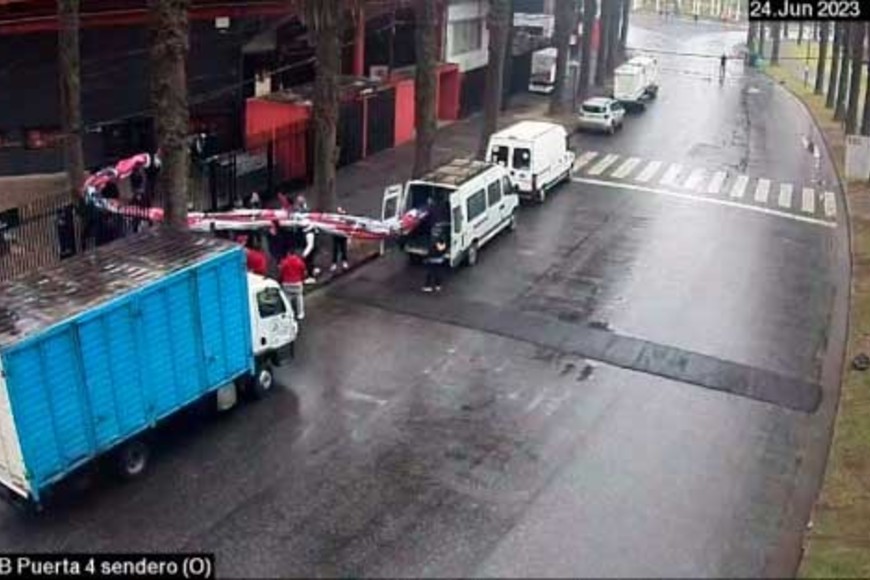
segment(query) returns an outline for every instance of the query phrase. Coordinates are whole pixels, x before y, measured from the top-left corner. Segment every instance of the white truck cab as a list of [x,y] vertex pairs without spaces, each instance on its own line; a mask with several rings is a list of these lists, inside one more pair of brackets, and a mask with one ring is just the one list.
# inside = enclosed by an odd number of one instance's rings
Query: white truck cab
[[546,198],[547,192],[556,185],[570,178],[570,174],[575,160],[575,154],[568,148],[569,134],[561,124],[539,121],[522,121],[491,135],[487,149],[487,161],[500,165],[507,169],[519,195],[543,202]]
[[413,209],[426,210],[427,216],[420,225],[399,243],[413,262],[421,261],[429,252],[433,233],[441,236],[448,241],[447,254],[451,268],[465,263],[472,267],[477,262],[479,250],[500,232],[515,227],[519,200],[506,168],[477,160],[455,159],[431,171],[419,179],[409,181],[406,185],[395,185],[386,189],[382,209],[382,219],[396,218]]

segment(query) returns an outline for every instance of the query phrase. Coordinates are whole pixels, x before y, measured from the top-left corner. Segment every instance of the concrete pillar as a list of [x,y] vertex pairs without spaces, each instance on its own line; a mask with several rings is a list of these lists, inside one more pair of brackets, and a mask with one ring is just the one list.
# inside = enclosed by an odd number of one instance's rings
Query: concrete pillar
[[354,44],[353,67],[353,75],[359,77],[365,76],[365,37],[366,25],[364,9],[362,3],[360,3],[357,18]]

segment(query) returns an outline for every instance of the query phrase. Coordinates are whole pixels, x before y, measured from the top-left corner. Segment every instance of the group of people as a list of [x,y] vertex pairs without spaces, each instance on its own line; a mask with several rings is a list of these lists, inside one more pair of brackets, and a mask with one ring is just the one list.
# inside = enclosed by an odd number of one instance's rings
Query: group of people
[[[316,262],[319,248],[318,229],[312,225],[287,232],[276,219],[272,224],[266,236],[268,251],[274,265],[274,275],[281,284],[290,299],[297,320],[303,320],[305,316],[304,303],[304,285],[315,283],[321,271]],[[253,236],[241,236],[236,240],[245,245],[248,271],[267,277],[271,272],[267,253],[262,249],[263,244],[257,242]],[[348,240],[346,236],[334,235],[332,239],[332,260],[329,272],[335,272],[340,268],[345,271],[349,269],[348,254]],[[301,212],[309,211],[305,197],[299,195],[293,206],[294,211]],[[337,213],[345,213],[342,208],[338,208]]]

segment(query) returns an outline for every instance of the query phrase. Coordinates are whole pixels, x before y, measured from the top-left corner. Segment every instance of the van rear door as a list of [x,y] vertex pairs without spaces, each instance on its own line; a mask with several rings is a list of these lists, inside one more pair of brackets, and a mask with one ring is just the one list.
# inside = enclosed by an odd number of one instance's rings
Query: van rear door
[[466,246],[466,238],[465,215],[461,197],[458,192],[454,192],[450,196],[451,226],[451,241],[449,250],[451,267],[458,265],[464,253]]
[[382,202],[382,212],[381,216],[383,220],[393,219],[401,216],[404,212],[405,200],[405,194],[406,188],[401,184],[394,184],[385,189]]

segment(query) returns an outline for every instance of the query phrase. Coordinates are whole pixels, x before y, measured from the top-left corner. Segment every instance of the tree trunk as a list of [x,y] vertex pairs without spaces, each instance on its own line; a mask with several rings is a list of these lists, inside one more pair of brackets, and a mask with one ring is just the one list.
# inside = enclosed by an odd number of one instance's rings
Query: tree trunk
[[611,11],[610,6],[613,0],[602,0],[601,7],[601,12],[599,22],[599,39],[596,62],[594,80],[594,84],[598,87],[604,87],[607,72],[607,54],[610,44],[609,38],[610,24],[609,25]]
[[339,0],[305,0],[305,19],[311,41],[315,46],[315,56],[317,64],[314,85],[312,120],[314,129],[314,157],[313,161],[314,181],[314,209],[327,212],[334,211],[336,207],[336,167],[338,159],[337,132],[337,125],[339,113],[339,82],[341,71],[341,44],[343,12],[343,3]]
[[[867,69],[867,76],[864,100],[863,116],[861,128],[861,134],[866,136],[870,134],[870,62],[868,62]],[[868,37],[870,37],[870,23],[865,31]]]
[[606,3],[610,4],[608,24],[609,22],[608,39],[608,46],[606,62],[606,78],[610,79],[617,64],[619,56],[618,50],[619,44],[619,35],[621,15],[621,10],[617,0],[610,0]]
[[779,65],[779,59],[780,45],[782,36],[780,30],[781,22],[774,22],[771,26],[772,48],[771,57],[770,61],[772,65]]
[[437,36],[436,19],[437,3],[431,0],[416,0],[414,5],[416,25],[415,30],[416,71],[415,78],[415,115],[416,137],[413,176],[420,177],[432,167],[432,153],[437,131],[436,106],[437,98],[437,54]]
[[625,59],[627,44],[627,38],[629,30],[631,9],[632,0],[622,0],[622,17],[619,38],[619,49],[621,58]]
[[797,45],[799,46],[801,45],[803,41],[804,31],[804,23],[799,21],[798,26],[798,30]]
[[556,0],[555,30],[554,34],[557,53],[554,89],[550,97],[549,110],[550,114],[556,114],[563,113],[565,109],[564,97],[568,58],[570,47],[570,41],[573,25],[576,21],[574,6],[574,0]]
[[756,40],[758,35],[758,31],[759,25],[755,22],[749,22],[747,33],[747,50],[750,55],[756,51]]
[[857,133],[858,128],[858,108],[860,95],[862,71],[864,52],[864,42],[866,26],[864,22],[853,22],[849,24],[850,28],[851,60],[851,74],[848,104],[846,118],[846,134],[848,135]]
[[825,104],[826,108],[834,108],[836,101],[839,84],[840,66],[839,60],[840,50],[840,45],[842,41],[842,24],[834,22],[834,37],[831,46],[831,55],[832,59],[829,80],[827,88],[826,100]]
[[84,180],[84,163],[82,143],[80,76],[79,15],[79,0],[58,0],[59,35],[58,44],[60,99],[61,120],[64,139],[64,163],[71,195],[73,199],[78,199]]
[[766,28],[764,22],[758,22],[758,53],[759,57],[763,58],[764,56],[765,45],[766,35]]
[[597,0],[583,0],[583,27],[581,41],[581,47],[578,89],[581,98],[585,98],[588,94],[590,79],[590,69],[592,65],[592,36],[594,28],[597,8]]
[[152,33],[150,57],[151,91],[155,130],[160,160],[162,164],[158,180],[159,191],[163,197],[164,223],[174,227],[186,227],[188,203],[188,176],[189,152],[187,144],[189,117],[186,64],[189,47],[188,24],[188,12],[189,0],[150,0]]
[[842,34],[840,50],[840,70],[834,119],[842,121],[844,119],[846,111],[846,102],[848,95],[850,63],[849,53],[850,41],[850,28],[847,23],[842,23]]
[[509,4],[509,10],[508,21],[510,24],[508,28],[508,34],[506,44],[506,53],[504,71],[503,73],[504,77],[504,87],[501,108],[502,112],[508,110],[512,94],[513,64],[514,66],[513,51],[515,32],[513,24],[514,20],[514,3],[512,0]]
[[824,89],[824,79],[825,75],[828,43],[828,36],[829,26],[827,22],[819,22],[820,29],[819,52],[819,56],[817,66],[814,94],[821,95]]
[[478,151],[479,158],[484,159],[486,152],[489,138],[497,129],[503,91],[505,61],[507,49],[507,41],[511,24],[509,20],[511,0],[490,0],[490,7],[487,19],[487,23],[489,30],[489,55],[486,73],[485,96],[485,102],[482,127]]

